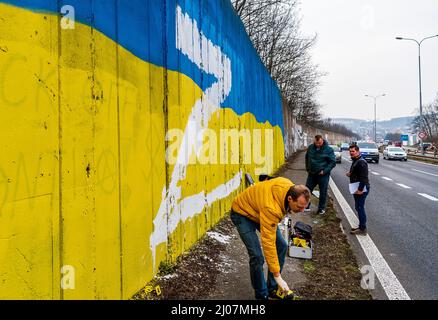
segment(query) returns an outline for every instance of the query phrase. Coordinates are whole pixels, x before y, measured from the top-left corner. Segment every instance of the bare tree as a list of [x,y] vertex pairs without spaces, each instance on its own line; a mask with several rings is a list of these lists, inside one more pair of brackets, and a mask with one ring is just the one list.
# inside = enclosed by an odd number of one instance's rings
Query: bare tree
[[236,12],[240,17],[250,38],[262,61],[277,84],[288,107],[299,121],[306,123],[318,122],[321,117],[319,104],[314,101],[320,77],[323,75],[311,61],[310,50],[316,41],[316,35],[310,38],[302,37],[300,33],[300,21],[298,13],[298,0],[232,0]]
[[349,129],[344,125],[337,123],[335,123],[332,119],[328,118],[328,119],[321,120],[317,122],[314,126],[318,127],[318,128],[326,130],[332,132],[338,133],[343,135],[346,136],[358,139],[362,138],[359,134],[355,133]]
[[412,122],[412,126],[414,130],[418,132],[423,130],[428,136],[427,140],[431,141],[438,137],[438,93],[437,96],[433,102],[424,106],[423,109],[423,117],[418,116],[414,118]]

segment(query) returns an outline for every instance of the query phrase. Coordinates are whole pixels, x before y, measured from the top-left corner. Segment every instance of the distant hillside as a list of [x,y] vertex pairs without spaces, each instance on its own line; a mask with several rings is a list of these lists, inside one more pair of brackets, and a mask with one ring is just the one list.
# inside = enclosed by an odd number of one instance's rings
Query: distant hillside
[[[376,125],[377,129],[377,141],[381,140],[387,133],[391,133],[395,132],[406,133],[411,132],[411,124],[414,118],[412,115],[408,117],[401,117],[390,119],[392,120],[377,121]],[[358,119],[348,118],[332,118],[333,122],[339,123],[345,125],[349,129],[358,134],[364,139],[369,138],[373,139],[374,131],[374,121],[370,121]]]

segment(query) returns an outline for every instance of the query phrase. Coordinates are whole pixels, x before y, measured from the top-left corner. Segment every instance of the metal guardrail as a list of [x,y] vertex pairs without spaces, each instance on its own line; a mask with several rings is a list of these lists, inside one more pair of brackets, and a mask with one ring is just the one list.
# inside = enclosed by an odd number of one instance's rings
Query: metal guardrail
[[422,161],[430,163],[438,164],[438,157],[434,157],[433,154],[431,156],[427,155],[421,155],[421,153],[416,153],[418,154],[412,153],[407,153],[408,158],[410,159]]

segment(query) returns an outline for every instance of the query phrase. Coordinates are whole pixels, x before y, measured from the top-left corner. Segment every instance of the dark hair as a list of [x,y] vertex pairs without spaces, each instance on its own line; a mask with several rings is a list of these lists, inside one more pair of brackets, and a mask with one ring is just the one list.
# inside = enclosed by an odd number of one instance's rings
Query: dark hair
[[349,146],[349,149],[353,149],[353,148],[357,151],[359,151],[359,146],[358,148],[357,144],[353,144]]
[[293,201],[297,201],[297,200],[300,196],[304,196],[304,197],[308,203],[310,200],[310,190],[304,185],[295,185],[291,187],[290,187],[286,195],[285,200],[285,207],[287,211],[289,207],[288,200],[288,196],[291,196]]
[[322,135],[315,135],[315,140],[318,141],[322,139],[323,139]]

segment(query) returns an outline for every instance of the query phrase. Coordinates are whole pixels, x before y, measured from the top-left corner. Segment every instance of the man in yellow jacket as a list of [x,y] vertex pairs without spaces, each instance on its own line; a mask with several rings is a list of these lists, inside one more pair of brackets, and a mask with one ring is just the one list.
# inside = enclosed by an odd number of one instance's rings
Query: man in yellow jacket
[[[308,206],[310,198],[310,191],[305,185],[296,185],[288,179],[281,177],[257,183],[249,187],[236,197],[233,202],[230,217],[247,249],[249,256],[250,273],[252,286],[255,291],[255,299],[277,298],[284,299],[293,299],[293,293],[280,275],[288,248],[287,243],[283,238],[278,226],[288,211],[301,212]],[[268,278],[266,282],[263,272],[264,256],[268,266]],[[256,231],[260,231],[261,247]]]

